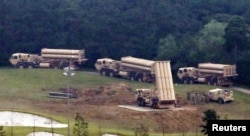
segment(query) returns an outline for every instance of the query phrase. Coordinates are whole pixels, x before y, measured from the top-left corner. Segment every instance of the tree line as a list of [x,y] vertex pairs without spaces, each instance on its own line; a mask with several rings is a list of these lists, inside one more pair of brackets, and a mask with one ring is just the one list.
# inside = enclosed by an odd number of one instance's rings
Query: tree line
[[12,53],[17,52],[40,53],[41,48],[85,49],[87,58],[90,59],[84,67],[92,67],[96,59],[104,57],[108,57],[119,60],[123,56],[131,56],[154,60],[171,60],[172,69],[175,71],[182,66],[197,66],[197,63],[206,62],[237,64],[237,68],[239,75],[238,82],[247,84],[250,80],[250,72],[248,71],[250,42],[249,38],[250,10],[248,7],[250,1],[246,0],[232,1],[234,0],[152,0],[42,0],[0,0],[0,7],[0,63],[1,67],[10,65],[8,60]]

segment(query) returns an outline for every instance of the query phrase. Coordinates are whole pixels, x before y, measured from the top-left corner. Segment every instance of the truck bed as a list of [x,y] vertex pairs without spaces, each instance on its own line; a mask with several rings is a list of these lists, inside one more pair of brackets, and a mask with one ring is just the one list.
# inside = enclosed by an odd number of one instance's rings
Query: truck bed
[[81,50],[65,49],[55,49],[43,48],[41,51],[41,57],[45,60],[49,60],[47,59],[54,60],[60,60],[64,59],[67,60],[76,61],[80,64],[88,59],[85,58],[85,50]]
[[222,64],[206,63],[200,63],[199,65],[198,63],[198,68],[200,73],[204,73],[219,74],[223,76],[224,77],[228,77],[237,76],[238,74],[236,72],[236,65],[230,65]]
[[154,61],[138,58],[137,58],[130,56],[126,56],[128,57],[122,57],[121,60],[121,66],[124,67],[134,69],[148,71],[152,72],[150,71],[152,71],[152,67],[155,62]]

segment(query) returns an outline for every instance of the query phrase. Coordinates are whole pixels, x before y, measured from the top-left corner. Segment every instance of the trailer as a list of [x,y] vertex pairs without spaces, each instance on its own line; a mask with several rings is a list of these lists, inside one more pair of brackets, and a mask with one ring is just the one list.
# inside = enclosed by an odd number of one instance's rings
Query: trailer
[[198,68],[192,67],[187,67],[179,68],[178,72],[177,73],[178,78],[185,84],[192,84],[196,82],[199,83],[206,83],[209,85],[227,86],[231,86],[233,84],[232,79],[239,75],[237,74],[236,69],[236,65],[221,64],[209,63],[200,63],[199,65],[198,63]]
[[170,62],[168,61],[156,61],[154,64],[154,69],[156,81],[155,83],[156,87],[155,89],[146,89],[148,88],[136,89],[135,92],[135,98],[139,106],[150,106],[154,108],[168,108],[176,104],[175,91],[174,91],[172,75],[171,71]]
[[87,60],[85,57],[85,52],[84,50],[58,49],[54,49],[45,48],[41,49],[41,55],[36,54],[22,53],[13,53],[9,61],[14,67],[22,69],[25,68],[37,68],[41,67],[52,68],[62,68],[66,67],[70,65],[79,65],[83,63]]
[[155,81],[153,66],[155,62],[154,61],[138,58],[137,58],[130,56],[125,56],[127,57],[122,57],[120,61],[112,60],[114,59],[106,58],[98,59],[95,64],[96,69],[101,75],[105,76],[116,77],[120,77],[132,80],[142,81],[147,82],[151,82]]

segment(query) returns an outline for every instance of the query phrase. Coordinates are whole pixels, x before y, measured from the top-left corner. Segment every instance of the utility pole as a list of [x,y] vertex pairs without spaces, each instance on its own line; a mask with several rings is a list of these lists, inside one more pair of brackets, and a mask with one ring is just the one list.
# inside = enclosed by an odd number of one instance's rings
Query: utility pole
[[67,106],[68,120],[68,136],[70,136],[70,108],[69,110],[70,105],[69,101],[70,97],[69,93],[70,95],[70,90],[69,81],[70,77],[74,76],[75,74],[70,67],[70,62],[68,67],[64,69],[64,71],[63,75],[67,76],[68,80],[67,78],[68,82],[67,80]]

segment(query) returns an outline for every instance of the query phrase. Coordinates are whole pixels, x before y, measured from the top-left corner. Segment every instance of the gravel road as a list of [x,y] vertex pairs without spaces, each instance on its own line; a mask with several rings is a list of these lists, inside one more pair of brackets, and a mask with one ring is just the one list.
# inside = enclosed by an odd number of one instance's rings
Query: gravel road
[[242,88],[236,87],[231,87],[231,89],[242,92],[248,94],[250,94],[250,90]]

